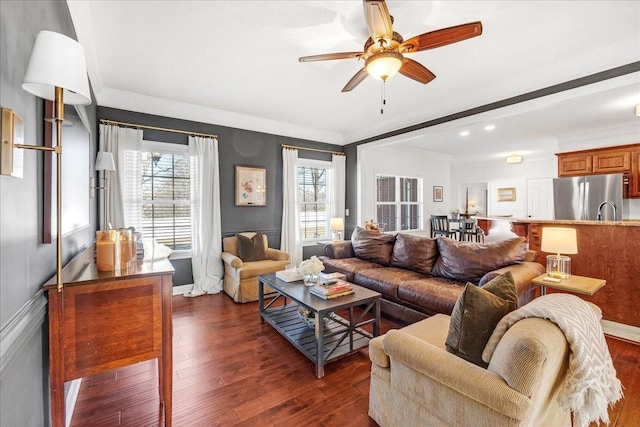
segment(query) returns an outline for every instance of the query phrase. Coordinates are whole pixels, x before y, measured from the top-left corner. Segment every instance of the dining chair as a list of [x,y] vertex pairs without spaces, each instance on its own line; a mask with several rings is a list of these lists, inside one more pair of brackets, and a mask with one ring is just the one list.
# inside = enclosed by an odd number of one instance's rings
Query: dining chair
[[478,225],[477,219],[473,218],[465,219],[461,222],[460,232],[460,241],[472,241],[484,243],[484,232]]
[[445,215],[431,215],[430,219],[431,231],[431,238],[434,238],[438,236],[443,236],[451,238],[456,238],[458,231],[450,229],[448,217]]

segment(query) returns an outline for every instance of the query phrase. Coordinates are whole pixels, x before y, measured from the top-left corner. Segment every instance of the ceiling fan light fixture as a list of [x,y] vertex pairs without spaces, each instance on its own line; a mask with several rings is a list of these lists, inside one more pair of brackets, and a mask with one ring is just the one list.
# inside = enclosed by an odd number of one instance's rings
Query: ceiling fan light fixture
[[385,81],[389,78],[395,76],[403,64],[404,58],[400,53],[392,51],[384,51],[373,54],[367,59],[365,65],[367,71],[370,76],[378,80]]

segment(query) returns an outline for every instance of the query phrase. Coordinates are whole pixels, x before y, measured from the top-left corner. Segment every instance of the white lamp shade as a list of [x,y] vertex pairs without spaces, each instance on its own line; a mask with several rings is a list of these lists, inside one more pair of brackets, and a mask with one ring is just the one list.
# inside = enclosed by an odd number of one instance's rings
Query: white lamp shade
[[330,223],[330,229],[335,232],[344,230],[344,222],[343,218],[339,217],[340,218],[336,217],[337,218],[331,218]]
[[24,90],[36,96],[49,100],[54,100],[55,96],[54,87],[64,88],[63,99],[64,104],[91,104],[91,99],[87,75],[84,50],[78,42],[61,34],[49,31],[40,31],[35,42],[22,86]]
[[546,227],[542,229],[542,237],[541,250],[548,253],[565,254],[577,254],[577,239],[576,230],[571,228],[566,228]]
[[116,171],[115,167],[113,155],[111,152],[107,152],[99,151],[97,154],[95,166],[95,170],[100,171]]

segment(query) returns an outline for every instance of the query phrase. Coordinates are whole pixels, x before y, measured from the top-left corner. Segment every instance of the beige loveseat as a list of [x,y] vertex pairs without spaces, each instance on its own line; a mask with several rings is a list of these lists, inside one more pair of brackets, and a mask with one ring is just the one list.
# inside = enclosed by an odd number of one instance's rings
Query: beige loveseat
[[384,335],[371,340],[369,346],[369,356],[372,361],[369,414],[381,427],[394,426],[420,426],[439,427],[443,426],[504,427],[510,426],[555,427],[571,426],[570,412],[561,408],[555,399],[568,369],[569,361],[569,348],[564,335],[554,323],[540,318],[523,319],[512,326],[501,339],[492,357],[487,370],[446,351],[445,344],[449,328],[450,316],[439,314],[398,330],[391,330]]
[[[238,238],[234,235],[223,239],[223,250],[221,257],[224,263],[225,272],[223,290],[238,303],[244,303],[258,300],[258,275],[274,273],[284,269],[289,262],[289,256],[286,252],[268,247],[268,240],[266,235],[263,235],[264,247],[268,259],[255,261],[244,261],[238,257]],[[242,234],[250,238],[257,234],[252,232],[247,232]]]

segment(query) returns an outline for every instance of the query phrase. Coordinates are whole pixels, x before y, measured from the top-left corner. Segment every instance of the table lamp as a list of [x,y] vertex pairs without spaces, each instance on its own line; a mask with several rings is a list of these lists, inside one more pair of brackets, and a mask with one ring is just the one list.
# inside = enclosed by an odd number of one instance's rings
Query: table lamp
[[546,252],[555,253],[555,255],[548,255],[546,271],[548,276],[554,277],[560,279],[566,279],[570,278],[570,258],[560,254],[577,254],[577,241],[576,230],[572,228],[565,228],[547,227],[542,229],[542,236],[541,251]]
[[333,240],[335,241],[339,241],[343,240],[344,223],[344,219],[341,217],[334,217],[336,218],[331,218],[330,223],[330,227],[333,234]]
[[109,220],[108,217],[108,203],[110,196],[108,192],[108,179],[107,172],[112,172],[116,170],[114,160],[113,153],[103,151],[99,151],[97,154],[94,170],[102,172],[103,187],[96,187],[92,186],[92,190],[99,189],[104,190],[102,202],[103,207],[102,224],[102,229],[108,229]]

